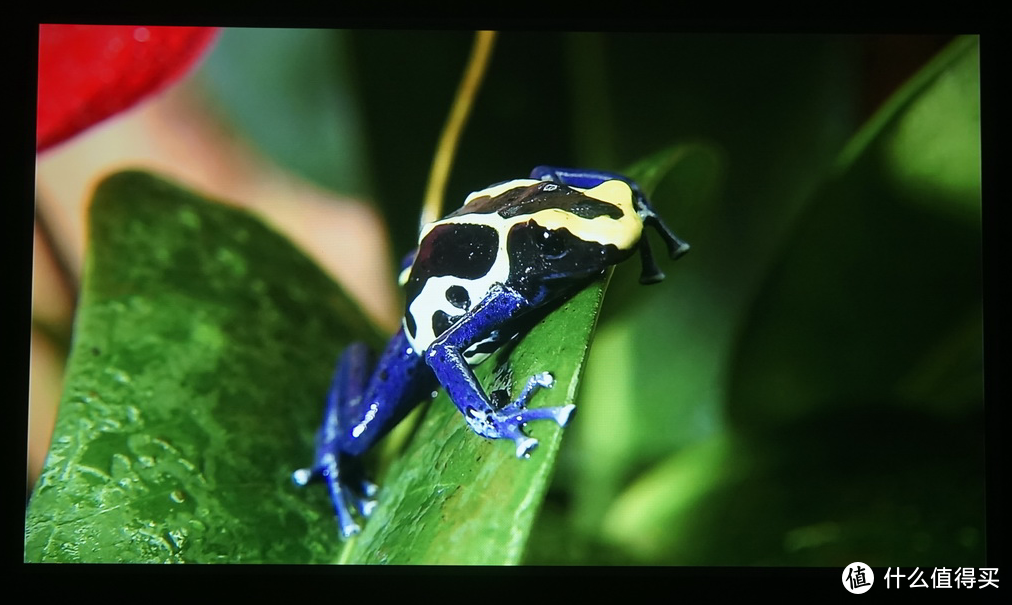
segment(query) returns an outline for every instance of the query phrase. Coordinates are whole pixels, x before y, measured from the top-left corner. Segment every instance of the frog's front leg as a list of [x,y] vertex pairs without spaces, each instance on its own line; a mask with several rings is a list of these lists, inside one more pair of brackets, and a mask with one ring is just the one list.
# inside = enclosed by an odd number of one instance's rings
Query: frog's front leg
[[481,341],[511,320],[531,310],[534,306],[516,290],[500,284],[492,286],[484,299],[461,317],[428,347],[425,360],[473,430],[480,435],[493,439],[509,438],[515,441],[517,457],[525,457],[538,445],[537,440],[524,434],[520,428],[531,420],[550,419],[564,427],[576,407],[571,404],[566,406],[530,409],[526,408],[529,399],[540,388],[553,386],[554,379],[550,373],[543,372],[530,378],[518,398],[500,409],[495,409],[462,354],[471,346]]
[[355,508],[364,518],[369,516],[375,504],[376,485],[366,479],[361,457],[417,404],[432,392],[435,378],[413,350],[401,330],[391,340],[375,368],[372,363],[372,354],[364,343],[353,343],[343,353],[337,365],[327,398],[323,422],[318,430],[313,465],[293,472],[293,481],[301,486],[315,480],[323,480],[326,484],[339,521],[341,532],[346,538],[360,530],[351,512]]

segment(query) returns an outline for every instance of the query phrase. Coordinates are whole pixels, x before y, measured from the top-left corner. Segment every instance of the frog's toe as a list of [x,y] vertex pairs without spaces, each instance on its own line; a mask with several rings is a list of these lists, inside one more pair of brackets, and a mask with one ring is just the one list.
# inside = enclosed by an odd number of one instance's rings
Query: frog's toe
[[365,479],[360,479],[350,486],[345,485],[345,493],[349,495],[362,517],[367,518],[371,515],[377,504],[377,500],[375,496],[379,490],[377,485]]
[[373,498],[377,494],[379,489],[378,485],[364,478],[360,480],[361,493],[368,498]]
[[292,477],[294,483],[301,487],[306,486],[314,477],[313,469],[309,468],[302,468],[293,472]]
[[522,424],[536,420],[553,420],[561,426],[565,426],[569,421],[573,414],[576,406],[572,404],[562,406],[525,409],[515,414],[510,420],[517,423]]
[[378,501],[374,499],[368,498],[361,498],[357,500],[359,510],[363,517],[369,518],[374,510],[376,506]]
[[538,440],[525,435],[522,435],[514,439],[516,446],[516,458],[529,458],[531,453],[539,444]]
[[360,532],[361,528],[352,514],[353,509],[358,511],[362,517],[369,517],[378,503],[374,497],[378,491],[378,486],[362,477],[360,466],[356,460],[344,460],[344,455],[340,464],[335,456],[329,454],[323,456],[315,467],[305,468],[297,470],[292,475],[293,481],[301,487],[315,480],[322,480],[326,485],[337,517],[341,536],[347,538]]
[[574,404],[568,404],[563,406],[548,408],[541,408],[548,410],[548,417],[556,421],[561,426],[566,426],[577,408]]
[[497,420],[498,430],[501,436],[512,439],[516,445],[516,457],[521,458],[529,457],[531,452],[539,445],[537,440],[523,433],[522,428],[526,423],[536,420],[553,420],[561,426],[565,426],[575,410],[575,405],[570,404],[565,406],[525,409],[507,416],[500,416]]
[[542,372],[529,378],[525,386],[515,401],[508,408],[514,411],[519,410],[526,407],[532,396],[539,390],[543,388],[553,388],[555,381],[553,375],[549,372]]

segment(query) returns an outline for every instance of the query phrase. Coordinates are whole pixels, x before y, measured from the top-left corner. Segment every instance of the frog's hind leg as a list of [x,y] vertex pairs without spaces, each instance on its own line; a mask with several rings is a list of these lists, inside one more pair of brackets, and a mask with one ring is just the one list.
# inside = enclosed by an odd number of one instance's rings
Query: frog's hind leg
[[337,515],[342,535],[347,537],[356,533],[360,530],[351,513],[353,507],[364,517],[368,517],[375,505],[376,485],[366,479],[360,457],[347,455],[340,451],[341,434],[347,431],[348,419],[355,416],[363,402],[363,395],[370,373],[373,355],[364,343],[353,343],[343,353],[339,359],[327,398],[323,422],[318,430],[313,464],[309,467],[300,469],[293,473],[293,479],[296,484],[303,486],[315,480],[323,480],[326,484]]
[[368,517],[375,505],[376,485],[366,479],[361,458],[421,401],[429,397],[435,385],[435,378],[409,343],[403,331],[399,330],[390,341],[379,361],[374,364],[371,352],[364,343],[354,343],[345,350],[338,362],[327,398],[323,423],[318,431],[315,456],[312,466],[297,471],[292,475],[296,484],[304,485],[314,480],[322,480],[326,483],[338,517],[342,534],[347,537],[360,530],[351,512],[355,508],[364,517]]

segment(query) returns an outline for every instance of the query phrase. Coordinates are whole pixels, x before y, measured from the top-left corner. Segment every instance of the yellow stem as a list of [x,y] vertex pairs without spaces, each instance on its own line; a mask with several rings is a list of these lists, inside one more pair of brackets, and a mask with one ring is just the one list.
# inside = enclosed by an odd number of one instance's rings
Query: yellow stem
[[477,31],[470,58],[463,78],[460,83],[449,115],[440,138],[431,168],[420,220],[420,227],[442,217],[442,204],[449,173],[464,125],[467,120],[488,65],[496,34],[491,31]]

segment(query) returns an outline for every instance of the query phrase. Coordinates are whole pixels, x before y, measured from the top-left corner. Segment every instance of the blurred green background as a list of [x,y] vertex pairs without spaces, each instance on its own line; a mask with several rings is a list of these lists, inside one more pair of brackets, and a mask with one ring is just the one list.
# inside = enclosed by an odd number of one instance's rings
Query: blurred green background
[[[654,196],[662,215],[694,248],[684,260],[664,266],[669,278],[660,286],[639,288],[634,266],[616,271],[578,402],[580,413],[565,439],[556,478],[529,544],[528,563],[646,563],[694,565],[844,565],[854,560],[882,566],[979,565],[984,561],[984,502],[980,222],[980,144],[977,40],[942,36],[689,35],[505,32],[500,36],[449,182],[449,201],[486,184],[522,175],[539,163],[621,170],[662,149],[680,159]],[[466,32],[227,30],[199,75],[226,119],[277,161],[327,187],[373,199],[386,216],[397,256],[410,249],[429,163],[473,37]]]
[[[661,260],[668,280],[648,288],[637,285],[638,262],[618,268],[611,283],[577,403],[579,412],[567,430],[553,483],[528,544],[525,562],[543,564],[807,565],[844,566],[856,560],[875,566],[980,566],[985,560],[978,42],[974,37],[543,33],[501,32],[448,184],[448,204],[489,183],[524,176],[538,163],[622,170],[668,164],[669,171],[652,196],[662,215],[693,251],[675,264]],[[223,120],[279,164],[332,190],[374,202],[386,219],[396,259],[412,247],[431,158],[473,40],[470,32],[440,32],[226,29],[194,81]]]

